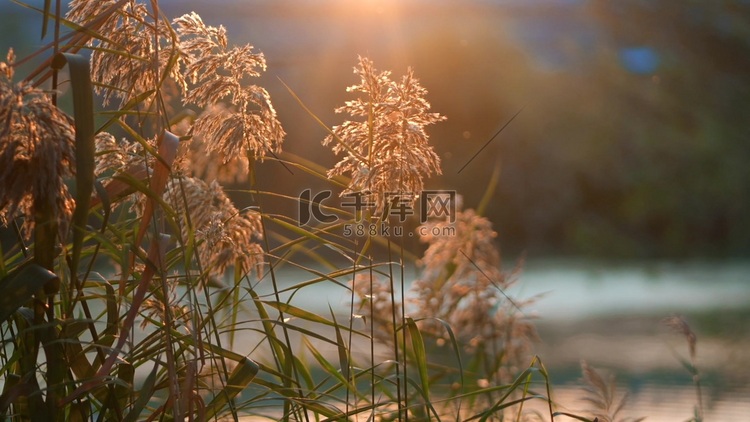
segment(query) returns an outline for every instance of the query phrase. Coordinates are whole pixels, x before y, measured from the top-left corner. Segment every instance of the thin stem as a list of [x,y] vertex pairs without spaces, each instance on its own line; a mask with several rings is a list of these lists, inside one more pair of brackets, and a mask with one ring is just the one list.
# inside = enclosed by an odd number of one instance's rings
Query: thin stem
[[[405,391],[404,392],[405,408],[409,409],[408,396],[408,384],[406,381],[408,380],[407,349],[406,343],[405,316],[405,306],[402,305],[405,303],[405,295],[404,264],[403,257],[404,253],[403,246],[403,237],[401,237],[399,258],[400,280],[401,304],[402,302],[401,311],[401,324],[403,344],[403,362],[404,386]],[[409,418],[408,410],[405,414],[405,421],[408,422]]]
[[[369,290],[370,294],[369,307],[370,323],[369,321],[370,329],[370,347],[371,369],[371,402],[374,407],[376,393],[375,390],[375,348],[374,341],[375,343],[374,328],[374,306],[373,283],[373,277],[372,258],[369,256]],[[373,409],[373,415],[374,413],[374,408]]]
[[393,280],[393,275],[392,252],[390,238],[387,241],[388,248],[389,276],[391,300],[391,313],[393,329],[394,357],[397,367],[396,385],[397,391],[397,402],[399,418],[404,408],[401,395],[401,385],[400,374],[401,370],[399,361],[400,355],[397,320],[396,309],[395,287]]

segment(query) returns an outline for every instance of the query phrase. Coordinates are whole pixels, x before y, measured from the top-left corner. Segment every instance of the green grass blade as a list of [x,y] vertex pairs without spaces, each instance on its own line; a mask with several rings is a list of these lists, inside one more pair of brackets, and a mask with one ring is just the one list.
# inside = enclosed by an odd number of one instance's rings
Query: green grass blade
[[352,385],[342,372],[335,367],[307,338],[303,338],[303,342],[307,348],[323,370],[338,381],[338,386],[342,386],[348,389],[352,392],[357,393],[356,387]]
[[425,345],[420,331],[412,317],[406,317],[406,324],[411,340],[413,351],[415,357],[423,395],[426,402],[430,402],[429,374],[427,366],[427,358]]
[[44,0],[43,13],[41,33],[41,35],[40,39],[44,39],[46,37],[48,29],[48,21],[47,16],[51,15],[50,14],[51,6],[51,0]]
[[329,310],[333,320],[336,337],[337,348],[341,370],[344,376],[348,380],[352,380],[350,370],[350,351],[348,350],[340,329],[339,325],[335,318],[335,314],[329,303]]
[[335,323],[318,315],[284,302],[268,301],[263,301],[263,303],[274,308],[288,316],[300,318],[304,320],[329,326],[335,326]]
[[221,357],[237,362],[237,366],[229,376],[226,384],[222,390],[216,394],[206,407],[206,419],[212,419],[227,406],[228,402],[233,399],[252,382],[259,370],[259,366],[254,362],[248,358],[238,354],[213,345],[210,348],[212,352],[217,354]]
[[486,421],[492,417],[497,411],[531,399],[546,399],[546,397],[540,395],[528,396],[518,400],[512,401],[507,401],[511,394],[524,384],[528,382],[530,376],[535,373],[540,372],[539,368],[535,366],[536,360],[534,360],[521,374],[517,376],[513,383],[502,388],[505,392],[494,405],[470,418],[466,419],[468,421],[478,419],[482,422]]

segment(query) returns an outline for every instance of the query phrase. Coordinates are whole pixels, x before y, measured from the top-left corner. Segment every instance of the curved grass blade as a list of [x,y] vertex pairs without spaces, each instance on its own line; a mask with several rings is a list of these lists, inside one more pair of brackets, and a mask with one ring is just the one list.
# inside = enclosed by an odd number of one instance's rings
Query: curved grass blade
[[329,320],[318,315],[284,302],[268,301],[261,301],[266,305],[270,306],[287,315],[299,318],[308,321],[333,327],[337,324]]
[[216,394],[212,400],[206,406],[205,415],[207,420],[213,419],[221,410],[225,409],[229,401],[233,399],[252,382],[259,370],[259,366],[249,358],[214,345],[209,345],[212,352],[223,358],[232,360],[237,362],[237,366],[229,376],[226,384],[222,390]]
[[555,416],[566,416],[580,421],[587,422],[596,422],[596,420],[593,421],[590,419],[573,414],[565,412],[556,412],[552,415]]
[[[442,420],[439,413],[431,400],[425,400],[422,402],[410,402],[406,408],[410,410],[414,415],[416,420],[421,421],[431,420],[439,422]],[[424,390],[413,378],[406,378],[406,383],[414,387],[418,394],[423,398],[430,394],[429,392]]]
[[44,288],[45,285],[59,283],[59,279],[57,275],[41,266],[35,263],[30,263],[17,270],[13,271],[0,281],[0,289],[3,293],[0,297],[0,321],[4,321],[30,300],[36,292]]
[[[434,319],[439,322],[446,330],[449,336],[451,346],[456,357],[458,367],[458,371],[460,382],[460,391],[462,395],[465,390],[463,362],[462,362],[459,344],[457,339],[450,324],[446,321],[438,318]],[[461,411],[461,397],[457,397],[458,401],[456,412],[457,416],[456,420],[459,420],[459,416]]]
[[279,77],[279,80],[298,103],[311,117],[335,139],[338,143],[344,147],[351,156],[362,162],[368,162],[367,158],[363,156],[353,149],[345,142],[336,135],[333,130],[328,127],[316,114],[312,112],[290,87]]

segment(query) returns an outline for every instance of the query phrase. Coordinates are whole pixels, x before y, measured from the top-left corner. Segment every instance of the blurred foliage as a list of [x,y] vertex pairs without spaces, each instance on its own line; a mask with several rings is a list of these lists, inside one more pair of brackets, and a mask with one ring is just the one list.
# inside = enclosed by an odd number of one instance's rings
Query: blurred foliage
[[[573,251],[587,251],[632,256],[741,255],[748,253],[750,226],[745,217],[750,209],[750,175],[746,162],[750,155],[747,126],[749,79],[748,38],[750,7],[733,2],[653,2],[637,1],[619,2],[590,1],[585,13],[603,30],[607,42],[581,75],[563,74],[551,85],[565,91],[563,104],[549,105],[556,115],[553,125],[545,129],[546,135],[533,138],[542,143],[564,143],[572,186],[556,186],[573,197],[559,219],[543,217],[553,228],[545,234],[551,242]],[[644,75],[629,73],[618,64],[616,50],[632,46],[647,46],[659,53],[660,63],[654,73]],[[554,166],[560,159],[545,153],[539,160],[540,167]],[[518,204],[518,213],[541,206],[536,200],[542,195],[532,195],[532,203]],[[504,194],[511,198],[517,193],[506,184]],[[535,150],[548,151],[546,145]]]

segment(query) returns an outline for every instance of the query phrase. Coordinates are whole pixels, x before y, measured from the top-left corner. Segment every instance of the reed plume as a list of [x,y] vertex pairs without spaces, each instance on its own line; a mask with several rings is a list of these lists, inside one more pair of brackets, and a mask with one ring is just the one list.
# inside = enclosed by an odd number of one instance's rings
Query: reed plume
[[362,193],[367,201],[374,204],[376,213],[381,213],[392,200],[402,200],[411,205],[424,188],[423,178],[435,174],[441,174],[440,159],[429,144],[425,127],[445,119],[441,114],[428,112],[430,105],[425,98],[428,91],[421,86],[410,67],[400,82],[391,81],[389,71],[378,72],[370,59],[360,57],[358,66],[353,71],[360,79],[360,83],[347,88],[348,92],[360,93],[359,97],[336,109],[336,113],[345,113],[360,120],[347,120],[343,124],[333,127],[332,134],[324,138],[323,145],[333,144],[334,153],[343,155],[342,159],[328,172],[328,176],[347,175],[352,179],[343,194]]
[[[416,297],[414,301],[419,316],[440,318],[450,323],[454,331],[462,337],[469,348],[475,349],[480,346],[503,340],[507,357],[518,357],[529,350],[531,341],[537,337],[531,321],[519,314],[521,304],[507,296],[505,292],[516,280],[515,273],[506,274],[501,269],[500,251],[496,245],[497,233],[493,230],[491,222],[471,209],[463,210],[458,209],[453,223],[446,219],[428,221],[420,232],[420,240],[429,245],[419,263],[423,266],[420,277],[414,282],[412,289]],[[443,330],[439,323],[429,320],[423,321],[423,329],[442,336]]]
[[118,6],[116,1],[72,0],[66,18],[82,26],[90,25],[94,22],[101,22],[98,26],[98,35],[91,38],[87,43],[91,50],[91,71],[96,93],[101,94],[105,107],[113,100],[118,100],[121,107],[132,100],[150,101],[168,77],[186,90],[186,83],[178,65],[182,60],[175,47],[173,31],[167,22],[151,13],[145,5],[133,0],[124,2]]

